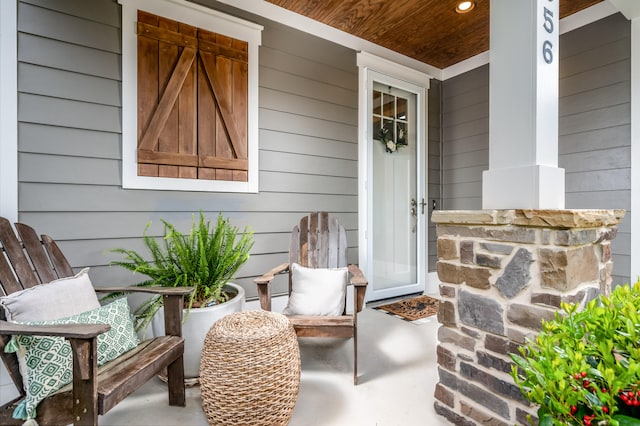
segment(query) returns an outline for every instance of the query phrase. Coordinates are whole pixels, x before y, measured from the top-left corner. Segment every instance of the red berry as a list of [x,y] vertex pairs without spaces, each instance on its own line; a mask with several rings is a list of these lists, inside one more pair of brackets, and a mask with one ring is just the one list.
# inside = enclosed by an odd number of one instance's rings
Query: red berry
[[572,415],[576,413],[577,409],[578,408],[574,405],[571,405],[570,410],[570,411]]
[[588,388],[590,384],[591,383],[587,380],[583,380],[583,387]]
[[609,411],[608,407],[607,406],[603,406],[602,409],[602,410],[604,413],[608,413]]
[[582,378],[586,377],[587,375],[587,373],[583,371],[580,373],[580,374]]
[[640,401],[636,399],[634,399],[632,403],[632,405],[636,407],[639,406],[640,406]]

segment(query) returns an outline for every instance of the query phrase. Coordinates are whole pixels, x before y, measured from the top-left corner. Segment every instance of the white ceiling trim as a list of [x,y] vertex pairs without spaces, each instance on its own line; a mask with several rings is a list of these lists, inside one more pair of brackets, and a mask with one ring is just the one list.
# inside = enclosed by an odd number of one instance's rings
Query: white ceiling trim
[[463,74],[474,69],[489,63],[490,53],[489,49],[484,52],[446,68],[441,71],[442,81],[449,79],[458,75]]
[[640,2],[637,0],[608,0],[622,13],[623,13],[626,18],[630,20],[640,18]]
[[618,9],[608,0],[602,2],[560,20],[560,34],[563,34],[609,16],[618,12]]

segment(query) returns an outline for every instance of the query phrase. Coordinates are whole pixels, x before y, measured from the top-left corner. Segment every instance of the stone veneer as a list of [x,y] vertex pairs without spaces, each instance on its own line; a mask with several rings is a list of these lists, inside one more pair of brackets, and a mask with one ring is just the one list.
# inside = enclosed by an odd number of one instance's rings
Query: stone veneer
[[562,302],[583,304],[599,295],[610,291],[612,265],[610,244],[616,233],[616,226],[624,215],[624,210],[486,210],[482,211],[434,211],[432,217],[437,226],[437,270],[440,281],[441,302],[438,317],[439,322],[437,354],[439,381],[435,388],[435,411],[457,425],[500,425],[527,424],[527,414],[535,415],[537,409],[525,400],[509,374],[513,365],[509,354],[517,351],[527,336],[533,336],[540,328],[542,319],[551,319]]

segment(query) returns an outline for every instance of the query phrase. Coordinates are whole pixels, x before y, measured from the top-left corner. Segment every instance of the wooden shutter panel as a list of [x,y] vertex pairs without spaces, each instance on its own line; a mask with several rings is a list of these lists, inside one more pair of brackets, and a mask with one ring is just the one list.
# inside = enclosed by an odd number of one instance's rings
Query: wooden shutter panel
[[138,174],[142,176],[180,177],[189,178],[248,181],[247,141],[248,43],[144,12],[138,11]]

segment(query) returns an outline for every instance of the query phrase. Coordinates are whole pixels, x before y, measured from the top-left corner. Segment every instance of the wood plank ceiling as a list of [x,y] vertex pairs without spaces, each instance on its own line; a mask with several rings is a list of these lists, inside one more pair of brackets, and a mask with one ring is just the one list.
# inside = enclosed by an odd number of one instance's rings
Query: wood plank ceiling
[[[460,14],[455,11],[458,0],[267,0],[268,2],[305,16],[425,63],[442,69],[479,54],[489,49],[489,10],[490,0],[475,0],[475,9],[465,14]],[[560,0],[560,17],[563,18],[600,2],[604,0]]]

